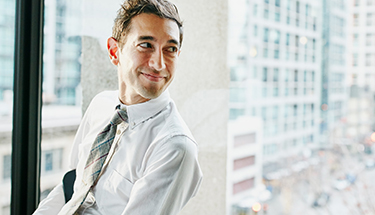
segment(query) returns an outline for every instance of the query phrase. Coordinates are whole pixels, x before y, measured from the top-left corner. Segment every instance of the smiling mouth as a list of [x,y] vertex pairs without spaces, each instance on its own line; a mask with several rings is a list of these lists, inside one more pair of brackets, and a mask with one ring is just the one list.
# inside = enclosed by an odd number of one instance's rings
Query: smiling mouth
[[155,75],[148,74],[144,73],[141,73],[144,77],[151,81],[156,82],[158,82],[164,79],[164,78],[163,76]]

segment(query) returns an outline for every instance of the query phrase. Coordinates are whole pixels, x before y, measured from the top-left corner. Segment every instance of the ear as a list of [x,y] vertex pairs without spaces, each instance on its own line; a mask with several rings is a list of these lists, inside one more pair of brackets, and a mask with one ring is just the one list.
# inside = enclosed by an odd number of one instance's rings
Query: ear
[[107,48],[110,59],[112,63],[113,64],[117,66],[119,62],[118,55],[118,53],[119,49],[117,40],[112,37],[109,37],[107,41]]

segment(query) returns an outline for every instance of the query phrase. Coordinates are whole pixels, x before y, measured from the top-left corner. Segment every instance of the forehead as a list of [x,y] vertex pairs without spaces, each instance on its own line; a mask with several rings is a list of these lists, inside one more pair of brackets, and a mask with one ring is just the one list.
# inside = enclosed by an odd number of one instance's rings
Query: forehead
[[140,36],[150,36],[161,42],[162,41],[174,40],[179,41],[179,29],[177,23],[173,20],[165,18],[160,18],[159,16],[152,14],[142,13],[132,18],[130,25],[130,29],[128,33],[127,37],[131,38],[132,37],[136,37],[132,39],[136,39]]

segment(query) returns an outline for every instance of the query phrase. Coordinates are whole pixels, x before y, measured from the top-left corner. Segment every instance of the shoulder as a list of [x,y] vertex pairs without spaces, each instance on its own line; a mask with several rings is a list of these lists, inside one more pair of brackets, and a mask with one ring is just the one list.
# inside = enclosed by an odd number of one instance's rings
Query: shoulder
[[196,142],[190,130],[184,120],[179,113],[175,104],[172,99],[168,107],[168,111],[169,113],[165,116],[164,121],[165,123],[164,128],[164,132],[162,133],[166,133],[169,138],[176,138],[178,139],[184,136],[185,138],[189,139],[196,144]]

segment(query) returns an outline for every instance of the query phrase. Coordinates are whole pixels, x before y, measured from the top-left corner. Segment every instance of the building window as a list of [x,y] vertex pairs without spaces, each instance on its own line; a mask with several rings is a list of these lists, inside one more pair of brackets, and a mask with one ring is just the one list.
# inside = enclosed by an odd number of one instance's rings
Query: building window
[[275,0],[275,5],[276,7],[280,7],[280,0]]
[[297,34],[295,37],[295,46],[298,47],[299,45],[299,37]]
[[372,19],[373,15],[372,17],[373,14],[371,13],[367,13],[367,26],[371,26],[372,25],[372,21],[373,17]]
[[269,15],[269,10],[268,9],[264,9],[264,19],[268,19]]
[[296,13],[299,13],[300,11],[300,7],[299,9],[300,5],[300,2],[298,1],[296,1]]
[[276,11],[278,12],[275,12],[275,17],[274,17],[276,22],[280,22],[280,12]]
[[353,14],[353,26],[358,26],[359,22],[359,15],[357,14]]
[[10,179],[11,175],[11,155],[6,155],[4,156],[3,157],[3,179],[5,180]]
[[264,29],[263,40],[264,42],[268,42],[269,36],[269,29],[267,28]]
[[42,156],[42,165],[44,173],[46,173],[58,171],[62,169],[62,157],[63,149],[59,148],[60,149],[56,149],[48,150],[44,151]]
[[280,31],[276,30],[272,33],[274,33],[274,42],[275,44],[279,44],[280,42]]
[[294,81],[297,82],[298,82],[298,70],[294,70]]
[[233,185],[233,194],[235,194],[248,190],[252,188],[254,188],[254,178],[250,178],[252,179],[247,179],[243,181],[238,182],[234,184]]
[[306,4],[305,9],[305,14],[307,18],[309,16],[309,12],[310,8],[309,4]]
[[263,50],[263,58],[267,58],[268,56],[268,50],[269,49],[265,48]]
[[256,4],[254,4],[253,9],[253,14],[255,18],[257,15],[258,9],[258,5]]
[[279,95],[279,88],[277,87],[276,86],[273,90],[273,95],[274,97],[278,97]]
[[280,50],[276,49],[274,51],[274,59],[279,59],[279,51]]
[[357,65],[358,67],[358,53],[357,55],[356,53],[352,55],[352,65],[356,67]]
[[311,41],[313,42],[312,47],[313,45],[313,50],[315,50],[316,46],[316,40],[314,39]]
[[358,34],[353,34],[353,46],[357,46],[360,44],[358,43],[359,35]]
[[274,82],[278,82],[279,80],[279,69],[278,68],[274,68],[273,80]]
[[298,107],[295,103],[295,105],[293,105],[293,116],[297,116],[298,114]]
[[264,67],[263,70],[262,78],[263,82],[267,82],[268,78],[268,71],[267,67]]
[[315,73],[316,72],[312,71],[311,76],[311,81],[314,82],[315,80]]
[[248,133],[250,134],[246,134],[234,136],[234,147],[237,147],[245,145],[254,144],[256,141],[256,134],[254,133]]
[[250,156],[243,158],[234,160],[233,166],[233,170],[237,170],[243,168],[251,166],[255,164],[255,156],[253,155],[254,156]]
[[289,46],[290,41],[288,40],[290,40],[290,36],[288,32],[286,35],[286,46]]
[[257,25],[254,25],[253,32],[254,37],[257,37],[258,33],[258,29]]
[[366,46],[371,46],[372,45],[373,35],[375,36],[375,34],[368,33],[367,35],[366,33]]

